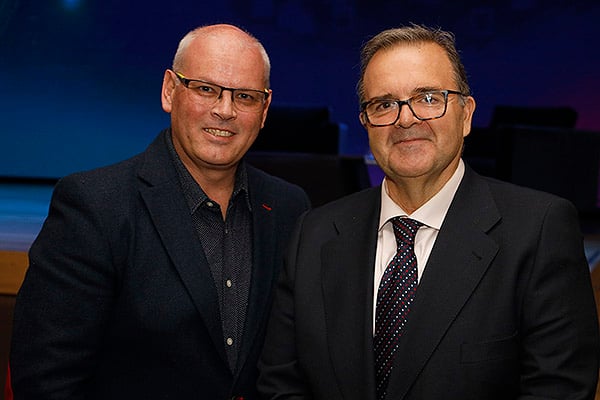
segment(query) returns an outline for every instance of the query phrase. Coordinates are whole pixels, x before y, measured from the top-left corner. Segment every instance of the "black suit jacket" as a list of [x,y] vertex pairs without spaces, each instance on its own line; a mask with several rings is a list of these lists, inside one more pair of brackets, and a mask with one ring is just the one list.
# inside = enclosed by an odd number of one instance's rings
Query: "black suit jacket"
[[[572,204],[558,197],[479,176],[468,168],[446,216],[422,276],[396,356],[388,388],[388,400],[593,399],[598,375],[599,336],[596,309],[576,211]],[[372,331],[373,277],[381,187],[366,190],[313,210],[301,219],[292,240],[276,295],[260,367],[259,388],[267,399],[375,400]]]
[[298,215],[309,207],[308,198],[302,189],[248,166],[249,191],[252,206],[253,264],[247,316],[236,376],[228,368],[216,289],[207,261],[198,240],[175,168],[169,156],[165,140],[170,131],[165,129],[144,153],[113,166],[65,177],[56,185],[47,219],[30,250],[30,265],[16,302],[10,361],[15,399],[224,399],[234,395],[255,399],[256,361],[263,342],[272,289],[283,259],[283,248]]

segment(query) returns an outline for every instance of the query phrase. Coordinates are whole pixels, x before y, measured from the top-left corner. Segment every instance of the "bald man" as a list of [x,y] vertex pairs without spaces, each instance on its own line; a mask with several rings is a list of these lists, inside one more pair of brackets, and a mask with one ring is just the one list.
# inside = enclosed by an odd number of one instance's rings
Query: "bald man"
[[272,97],[269,81],[270,65],[266,51],[255,37],[233,25],[210,25],[191,30],[180,42],[171,69],[165,70],[161,94],[162,107],[171,117],[170,127],[161,132],[143,153],[117,164],[65,177],[55,187],[48,216],[29,253],[30,265],[16,302],[10,361],[14,399],[256,399],[257,357],[261,350],[273,286],[282,262],[282,252],[297,217],[311,206],[304,190],[249,166],[242,160],[263,126]]

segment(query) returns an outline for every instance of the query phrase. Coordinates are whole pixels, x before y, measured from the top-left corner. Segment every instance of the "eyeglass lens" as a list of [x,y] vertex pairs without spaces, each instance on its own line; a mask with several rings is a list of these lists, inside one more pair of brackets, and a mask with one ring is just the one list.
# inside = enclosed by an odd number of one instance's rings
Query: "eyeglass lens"
[[257,111],[261,110],[267,95],[262,91],[250,89],[242,89],[228,88],[215,84],[198,80],[188,79],[181,76],[177,75],[185,86],[196,94],[196,100],[207,105],[212,105],[223,96],[226,91],[230,92],[232,101],[235,107],[241,111]]
[[447,97],[447,92],[443,91],[437,92],[425,92],[412,97],[407,100],[389,100],[387,99],[375,100],[368,103],[365,109],[368,119],[371,124],[381,126],[394,124],[399,118],[402,106],[407,105],[415,117],[421,120],[428,120],[442,117],[446,111]]

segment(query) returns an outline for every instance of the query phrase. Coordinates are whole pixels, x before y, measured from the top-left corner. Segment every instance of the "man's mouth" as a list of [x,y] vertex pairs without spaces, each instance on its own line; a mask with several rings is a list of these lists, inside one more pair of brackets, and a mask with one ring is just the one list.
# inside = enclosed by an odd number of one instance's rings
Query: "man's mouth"
[[214,136],[224,137],[228,137],[233,136],[233,133],[229,131],[222,130],[211,128],[205,128],[204,130]]

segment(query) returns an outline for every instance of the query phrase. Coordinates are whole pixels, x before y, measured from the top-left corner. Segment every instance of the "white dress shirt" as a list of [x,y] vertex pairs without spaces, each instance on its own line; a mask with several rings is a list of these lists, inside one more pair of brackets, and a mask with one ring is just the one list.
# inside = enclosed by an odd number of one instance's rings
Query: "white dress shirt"
[[409,215],[389,197],[386,178],[384,178],[381,187],[381,209],[379,223],[376,256],[374,270],[373,328],[374,332],[377,293],[381,279],[388,264],[396,253],[397,245],[391,221],[396,216],[409,217],[422,223],[415,237],[415,254],[417,259],[418,277],[419,282],[436,239],[437,235],[463,176],[465,168],[462,158],[455,172],[441,190],[422,206]]

